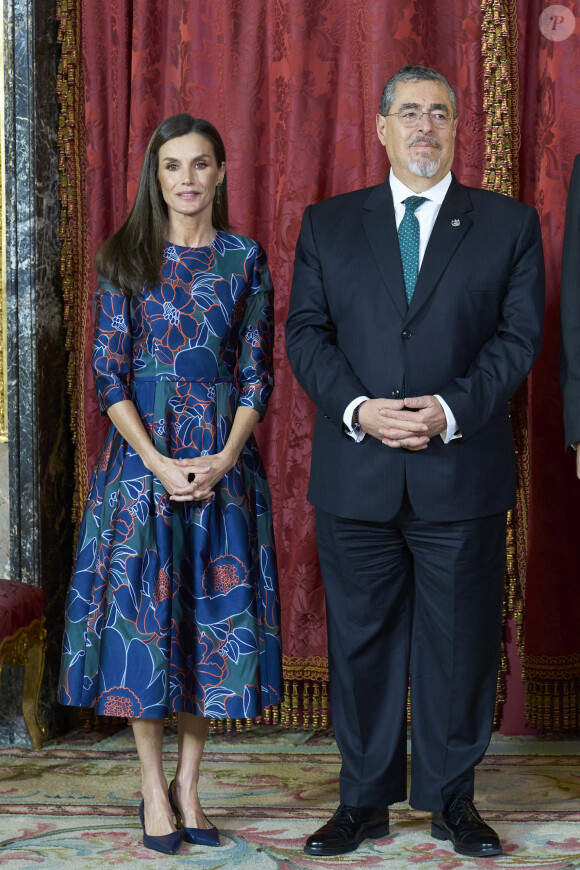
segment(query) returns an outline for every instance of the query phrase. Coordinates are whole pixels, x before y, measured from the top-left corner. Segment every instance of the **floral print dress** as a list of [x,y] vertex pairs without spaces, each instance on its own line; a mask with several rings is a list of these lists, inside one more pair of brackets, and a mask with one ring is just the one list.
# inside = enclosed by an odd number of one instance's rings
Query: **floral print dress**
[[[281,700],[281,656],[277,586],[270,494],[255,440],[251,435],[234,467],[217,485],[215,498],[207,502],[172,503],[163,487],[112,424],[91,482],[67,599],[59,698],[62,704],[95,708],[100,715],[162,718],[175,711],[217,718],[253,717]],[[170,245],[165,249],[160,284],[132,298],[100,278],[95,302],[96,330],[93,357],[96,390],[102,412],[120,400],[131,399],[158,451],[175,458],[213,454],[224,447],[238,405],[255,409],[263,416],[272,389],[273,291],[264,252],[255,242],[220,230],[211,246],[191,249]]]

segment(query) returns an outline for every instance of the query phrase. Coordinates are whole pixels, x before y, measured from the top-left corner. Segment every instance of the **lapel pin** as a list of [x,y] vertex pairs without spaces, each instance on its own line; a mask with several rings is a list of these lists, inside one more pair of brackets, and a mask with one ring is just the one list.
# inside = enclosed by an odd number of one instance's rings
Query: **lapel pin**
[[454,227],[456,227],[460,226],[461,221],[458,219],[452,219],[451,221],[451,225]]

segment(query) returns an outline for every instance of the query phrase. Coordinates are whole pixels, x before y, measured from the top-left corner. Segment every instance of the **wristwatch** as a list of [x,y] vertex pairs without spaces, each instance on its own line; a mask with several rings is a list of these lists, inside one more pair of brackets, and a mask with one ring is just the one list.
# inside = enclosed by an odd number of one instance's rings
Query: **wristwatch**
[[362,432],[362,427],[359,421],[359,410],[363,403],[362,401],[353,411],[352,416],[352,430],[358,437]]

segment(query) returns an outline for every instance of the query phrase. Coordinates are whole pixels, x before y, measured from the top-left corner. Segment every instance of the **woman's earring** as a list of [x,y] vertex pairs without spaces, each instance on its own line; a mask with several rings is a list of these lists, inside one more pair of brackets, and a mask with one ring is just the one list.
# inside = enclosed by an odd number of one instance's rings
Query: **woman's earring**
[[221,204],[221,188],[222,182],[218,182],[216,186],[216,192],[215,196],[216,202],[217,205]]

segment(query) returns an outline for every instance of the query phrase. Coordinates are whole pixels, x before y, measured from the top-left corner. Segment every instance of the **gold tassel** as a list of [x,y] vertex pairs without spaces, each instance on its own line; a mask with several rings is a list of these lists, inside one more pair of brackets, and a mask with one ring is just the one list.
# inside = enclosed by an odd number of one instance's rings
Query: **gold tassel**
[[570,726],[570,685],[569,681],[566,681],[563,686],[562,699],[562,722],[564,730],[568,730]]
[[302,725],[304,730],[309,730],[310,724],[310,682],[304,679],[302,703]]
[[79,718],[82,729],[86,732],[90,732],[94,730],[95,723],[94,719],[93,710],[86,708],[79,708]]
[[292,685],[292,725],[294,729],[298,727],[299,714],[298,713],[299,705],[298,684],[295,680]]
[[543,685],[543,728],[547,731],[551,730],[552,720],[552,699],[551,686],[549,682],[545,681]]
[[552,710],[552,726],[554,731],[561,731],[561,702],[562,698],[561,691],[563,691],[563,686],[561,686],[557,683],[554,683],[553,687]]
[[323,682],[322,686],[321,711],[321,725],[323,730],[326,730],[328,727],[328,708],[329,710],[328,699],[327,684]]
[[281,710],[282,724],[285,728],[290,726],[290,711],[291,707],[290,692],[290,686],[289,681],[284,681],[284,696]]
[[318,683],[315,683],[313,687],[312,708],[312,725],[314,731],[319,730],[320,726],[320,688]]

